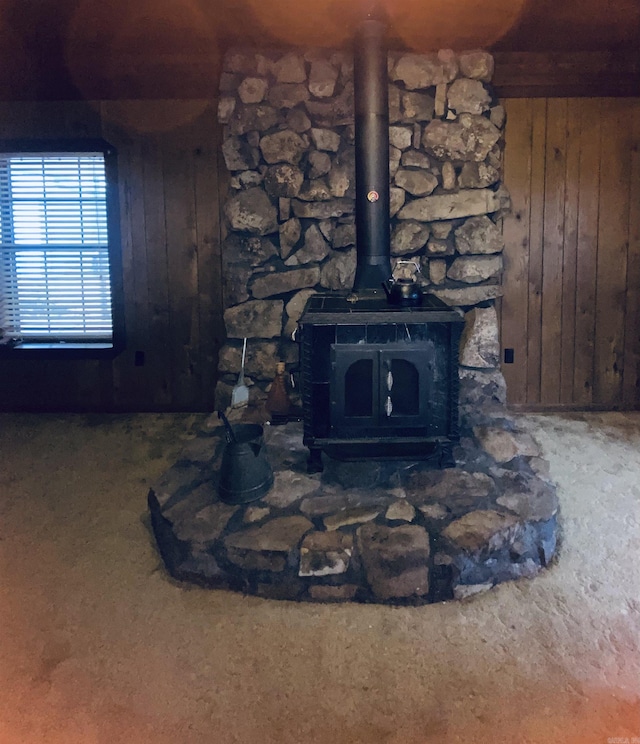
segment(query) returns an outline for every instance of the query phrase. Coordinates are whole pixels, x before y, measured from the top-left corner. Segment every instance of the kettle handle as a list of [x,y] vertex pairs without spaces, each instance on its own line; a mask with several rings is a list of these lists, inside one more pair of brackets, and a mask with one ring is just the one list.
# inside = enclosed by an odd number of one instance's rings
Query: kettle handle
[[[413,265],[416,274],[420,274],[421,270],[419,265],[416,261],[412,260],[405,259],[401,259],[395,262],[394,271],[402,264],[408,265],[407,264]],[[392,273],[392,279],[393,277],[393,271]]]

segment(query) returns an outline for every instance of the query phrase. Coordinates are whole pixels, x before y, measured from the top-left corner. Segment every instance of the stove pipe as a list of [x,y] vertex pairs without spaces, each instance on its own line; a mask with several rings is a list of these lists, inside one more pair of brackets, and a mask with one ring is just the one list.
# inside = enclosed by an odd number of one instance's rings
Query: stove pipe
[[385,41],[386,24],[373,11],[359,26],[355,34],[354,57],[356,211],[357,265],[353,291],[374,290],[382,291],[382,283],[391,276],[390,253],[389,133],[388,88],[387,56]]

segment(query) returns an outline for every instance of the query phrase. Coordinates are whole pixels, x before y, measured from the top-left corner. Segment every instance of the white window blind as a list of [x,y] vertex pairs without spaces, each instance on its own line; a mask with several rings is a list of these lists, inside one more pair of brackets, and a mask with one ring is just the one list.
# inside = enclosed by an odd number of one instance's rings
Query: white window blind
[[107,216],[105,165],[103,153],[3,153],[0,159],[0,343],[110,342],[113,335]]

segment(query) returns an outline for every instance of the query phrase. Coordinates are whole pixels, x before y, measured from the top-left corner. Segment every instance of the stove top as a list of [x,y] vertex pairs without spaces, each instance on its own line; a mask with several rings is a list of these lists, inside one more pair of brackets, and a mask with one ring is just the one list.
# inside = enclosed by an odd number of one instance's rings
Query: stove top
[[402,306],[390,304],[385,293],[372,293],[362,294],[337,292],[321,293],[312,296],[307,303],[306,312],[343,313],[374,312],[397,313],[419,313],[438,311],[446,311],[451,309],[447,304],[434,295],[426,293],[422,294],[422,303],[418,306]]

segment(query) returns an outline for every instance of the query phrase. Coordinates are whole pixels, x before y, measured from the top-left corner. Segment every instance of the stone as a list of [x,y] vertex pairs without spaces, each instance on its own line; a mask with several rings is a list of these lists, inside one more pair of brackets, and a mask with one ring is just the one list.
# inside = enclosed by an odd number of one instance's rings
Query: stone
[[400,150],[405,150],[412,146],[412,130],[406,127],[398,126],[389,126],[389,138],[390,144]]
[[391,145],[389,149],[389,174],[392,179],[394,177],[399,167],[401,158],[401,150]]
[[253,300],[227,309],[224,313],[224,321],[228,338],[243,338],[247,337],[266,338],[280,337],[282,330],[282,322],[283,302],[279,300]]
[[334,290],[351,288],[355,279],[356,263],[356,252],[354,248],[345,252],[341,252],[334,255],[329,258],[321,268],[320,283],[325,288]]
[[327,184],[324,179],[315,179],[310,181],[305,181],[298,197],[298,199],[311,202],[326,201],[332,201],[332,195]]
[[263,181],[263,175],[258,171],[250,170],[239,173],[238,178],[241,188],[248,188],[260,185]]
[[301,224],[299,219],[295,218],[291,218],[279,226],[280,244],[280,255],[283,260],[289,256],[301,237]]
[[412,522],[416,515],[415,508],[405,500],[399,500],[392,503],[387,510],[384,517],[388,520],[395,520],[408,522]]
[[491,97],[481,81],[464,78],[458,78],[449,87],[447,97],[449,109],[454,111],[458,114],[465,112],[472,114],[480,115],[489,109]]
[[485,592],[492,588],[494,583],[489,582],[488,583],[465,585],[459,584],[453,587],[454,599],[459,600],[468,599],[468,598]]
[[336,152],[338,151],[340,144],[340,135],[336,132],[329,129],[317,128],[311,127],[311,138],[316,148],[321,151]]
[[[317,224],[311,224],[307,229],[305,233],[305,241],[303,247],[291,255],[284,263],[289,266],[306,264],[314,262],[321,262],[330,252],[330,246],[324,238]],[[306,286],[313,286],[314,283]]]
[[438,222],[434,222],[430,225],[433,236],[437,239],[443,240],[447,238],[450,234],[453,228],[453,222],[449,221],[440,221]]
[[352,169],[344,164],[334,163],[332,166],[328,176],[328,181],[329,189],[333,197],[341,198],[351,194],[349,193],[355,180],[355,175]]
[[402,112],[402,117],[405,120],[418,121],[428,121],[433,118],[435,102],[433,96],[418,92],[406,91],[401,94]]
[[419,507],[424,504],[431,503],[438,503],[444,505],[454,513],[463,513],[472,508],[477,508],[488,504],[488,499],[494,488],[494,482],[488,475],[479,472],[471,473],[464,470],[452,469],[448,469],[440,471],[418,471],[411,476],[406,486],[407,500],[412,504]]
[[334,217],[340,217],[345,214],[353,214],[354,210],[354,201],[348,198],[338,199],[334,198],[333,200],[329,201],[315,203],[298,200],[293,200],[292,205],[295,216],[301,218],[326,219]]
[[356,245],[356,232],[355,223],[349,223],[351,224],[338,225],[333,233],[332,242],[333,248],[338,250]]
[[322,494],[303,499],[299,507],[300,511],[306,516],[310,518],[329,516],[349,510],[358,509],[379,513],[390,504],[391,499],[388,493],[379,489],[363,487],[351,487],[345,488],[323,484]]
[[403,118],[400,109],[400,100],[401,90],[396,86],[391,83],[388,87],[388,99],[389,121],[390,123],[394,123],[398,122]]
[[402,166],[406,167],[421,168],[427,170],[432,166],[427,155],[420,151],[415,149],[411,149],[402,153],[401,160]]
[[298,54],[294,52],[289,52],[272,64],[272,70],[278,83],[301,83],[306,81],[307,77],[304,59]]
[[329,602],[346,601],[351,600],[355,597],[358,590],[358,586],[353,584],[343,584],[338,586],[326,585],[314,585],[309,588],[309,595],[313,600],[321,602]]
[[482,426],[474,428],[474,433],[481,447],[499,463],[505,463],[517,456],[539,457],[542,451],[530,435],[524,432],[511,432],[502,428]]
[[225,262],[229,264],[245,262],[252,267],[257,267],[263,265],[277,254],[277,249],[272,240],[266,237],[254,236],[236,233],[231,233],[224,239],[224,254]]
[[253,74],[256,70],[256,60],[254,55],[236,49],[232,49],[225,54],[223,62],[223,68],[225,72],[244,74]]
[[436,94],[434,104],[434,112],[436,117],[444,117],[446,112],[447,91],[448,87],[446,84],[440,84],[436,86]]
[[478,369],[459,367],[459,376],[460,384],[459,397],[461,413],[468,417],[470,411],[476,413],[485,408],[490,404],[494,405],[495,410],[504,413],[504,408],[506,404],[506,383],[503,375],[499,369]]
[[236,91],[242,79],[241,75],[223,71],[220,77],[219,91],[227,93]]
[[236,136],[232,136],[225,141],[222,146],[222,151],[227,169],[232,172],[237,171],[242,171],[255,168],[258,164],[259,160],[252,149],[244,139]]
[[419,123],[414,123],[413,127],[412,142],[412,148],[419,149],[421,145],[422,129]]
[[458,58],[459,65],[461,74],[465,77],[486,82],[490,82],[494,71],[494,60],[492,55],[487,52],[480,50],[474,50],[461,53]]
[[[213,543],[221,535],[231,518],[237,511],[239,507],[217,502],[209,504],[200,509],[194,514],[193,512],[182,515],[181,519],[177,519],[177,515],[173,514],[169,517],[173,524],[175,536],[180,540],[201,544]],[[191,493],[192,499],[197,497],[197,490]],[[214,496],[212,497],[217,498],[215,489],[211,486]],[[208,487],[209,484],[202,484]]]
[[425,530],[417,525],[390,527],[373,524],[367,524],[359,528],[356,533],[358,549],[365,571],[367,580],[375,597],[381,600],[386,600],[425,596],[429,590],[429,581],[428,562],[430,553],[429,538]]
[[224,124],[229,123],[235,110],[236,102],[235,96],[222,95],[218,102],[217,114],[219,123]]
[[194,464],[182,461],[175,464],[163,473],[161,477],[153,483],[150,490],[154,495],[160,508],[164,510],[170,508],[176,501],[178,497],[185,494],[202,483],[206,477],[202,468]]
[[245,302],[249,297],[248,286],[248,282],[253,272],[250,266],[243,263],[236,264],[228,263],[225,269],[223,280],[223,287],[224,303],[227,307]]
[[323,576],[344,574],[348,569],[353,550],[353,539],[352,535],[336,532],[309,532],[300,545],[300,561],[298,575],[302,577],[314,576],[318,577]]
[[234,112],[228,126],[232,135],[243,135],[253,131],[263,132],[268,130],[277,125],[281,119],[279,112],[271,106],[263,103],[259,104],[247,105],[241,103],[236,105]]
[[535,477],[525,476],[515,473],[506,473],[502,480],[505,490],[503,494],[496,499],[496,503],[514,513],[523,520],[532,521],[548,521],[557,514],[559,506],[558,498],[554,486]]
[[504,126],[506,118],[506,111],[502,105],[498,105],[490,108],[490,120],[498,129],[502,129]]
[[308,287],[312,287],[318,282],[320,275],[320,271],[319,267],[311,267],[288,271],[271,273],[263,276],[259,276],[255,279],[251,288],[253,296],[258,299],[262,299],[286,293]]
[[288,163],[281,163],[269,167],[266,171],[264,177],[265,188],[268,194],[273,197],[282,197],[289,198],[298,196],[304,179],[304,175],[301,170],[297,167]]
[[394,226],[391,238],[391,249],[392,255],[398,256],[416,253],[424,247],[429,237],[430,229],[428,225],[422,223],[406,221],[398,223]]
[[334,514],[326,516],[323,521],[327,531],[333,531],[346,526],[374,521],[380,512],[380,509],[373,509],[365,507],[355,507],[353,508],[348,508]]
[[430,259],[428,263],[428,273],[429,279],[433,284],[438,285],[445,283],[447,268],[447,262],[443,259]]
[[436,520],[441,520],[449,516],[448,510],[440,503],[421,505],[418,508],[427,519]]
[[[281,83],[271,87],[267,95],[268,101],[273,107],[281,109],[292,109],[309,98],[309,92],[306,85],[293,83]],[[290,111],[287,115],[287,124],[289,120]],[[306,117],[303,111],[299,112]]]
[[265,161],[270,164],[281,162],[285,162],[297,165],[303,153],[308,148],[305,142],[297,133],[290,130],[282,130],[273,134],[264,136],[260,141],[260,148]]
[[334,220],[330,219],[319,221],[318,226],[320,231],[322,235],[328,242],[332,241],[333,234],[335,223],[334,225]]
[[285,328],[285,334],[288,338],[296,330],[298,321],[301,317],[308,300],[316,291],[312,289],[303,289],[296,293],[285,306],[285,311],[287,315],[287,322]]
[[499,276],[502,271],[502,256],[475,256],[473,257],[466,257],[456,258],[448,270],[447,275],[450,279],[470,284],[479,283]]
[[442,184],[444,189],[448,191],[453,191],[456,187],[456,173],[455,168],[450,161],[446,161],[442,167]]
[[300,109],[293,109],[287,113],[286,120],[286,124],[289,129],[297,133],[303,133],[310,129],[311,125],[311,121],[304,111]]
[[[249,337],[247,345],[245,364],[245,373],[253,379],[271,380],[277,359],[277,344],[271,341],[259,341]],[[218,368],[220,372],[238,374],[241,364],[241,345],[233,346],[226,344],[220,352]]]
[[333,96],[338,76],[338,70],[329,62],[321,59],[312,62],[309,78],[309,90],[311,94],[317,98],[327,98]]
[[347,83],[340,94],[329,101],[310,100],[305,102],[305,106],[309,115],[311,116],[313,123],[317,126],[330,128],[339,126],[352,125],[354,120],[354,98],[353,83]]
[[274,484],[271,490],[262,500],[267,505],[283,509],[286,508],[297,501],[313,493],[319,489],[320,483],[318,477],[292,471],[293,470],[285,470],[274,473]]
[[279,197],[278,202],[278,213],[280,221],[285,221],[289,219],[291,214],[291,199],[284,197]]
[[250,188],[227,201],[224,207],[224,211],[232,229],[241,232],[262,236],[278,231],[277,211],[267,195],[261,188]]
[[309,169],[308,174],[309,178],[314,179],[327,174],[331,169],[332,164],[330,156],[325,152],[314,150],[308,154],[308,161]]
[[484,215],[471,218],[455,230],[455,242],[457,251],[462,255],[475,254],[475,255],[500,253],[504,248],[504,240],[501,231],[489,217]]
[[426,222],[446,220],[491,213],[499,209],[499,200],[495,193],[488,189],[462,190],[454,194],[433,195],[413,200],[407,203],[398,213],[398,219],[413,219]]
[[511,544],[519,535],[521,531],[521,525],[515,516],[502,514],[492,510],[477,510],[469,513],[452,522],[442,531],[442,536],[449,541],[456,547],[469,553],[490,552],[496,551]]
[[[452,255],[456,252],[453,246],[448,240],[441,240],[433,237],[428,240],[427,247],[427,256],[437,256],[439,257]],[[432,225],[438,223],[431,223]]]
[[458,72],[458,63],[453,59],[433,54],[424,55],[412,54],[404,54],[397,62],[393,70],[392,79],[403,82],[408,90],[427,88],[454,80]]
[[428,123],[424,130],[422,142],[427,152],[442,160],[483,161],[500,137],[500,131],[485,117],[464,113],[454,122],[435,120]]
[[465,367],[482,368],[497,368],[500,363],[500,347],[498,321],[495,305],[484,308],[474,308],[465,315],[465,327],[460,341],[459,358],[459,363]]
[[268,88],[267,80],[259,77],[246,77],[239,86],[238,91],[238,95],[241,101],[245,104],[253,104],[260,103],[264,98]]
[[311,522],[302,516],[279,517],[262,525],[247,528],[227,536],[224,541],[228,559],[236,565],[253,570],[268,570],[278,572],[284,570],[290,553],[297,550],[301,539],[313,526]]
[[434,294],[448,304],[452,306],[472,306],[486,301],[495,299],[502,296],[503,291],[500,285],[482,285],[484,286],[457,288],[439,288],[432,290]]
[[478,163],[474,162],[465,162],[459,176],[459,183],[461,188],[485,188],[493,185],[499,181],[500,175],[498,169],[485,162]]
[[406,193],[404,189],[392,186],[390,189],[390,217],[394,217],[404,205],[406,198]]
[[394,180],[395,184],[409,193],[415,196],[425,196],[431,194],[438,185],[438,180],[433,174],[420,170],[409,170],[401,169],[396,172]]

